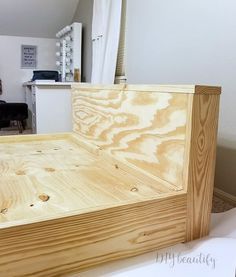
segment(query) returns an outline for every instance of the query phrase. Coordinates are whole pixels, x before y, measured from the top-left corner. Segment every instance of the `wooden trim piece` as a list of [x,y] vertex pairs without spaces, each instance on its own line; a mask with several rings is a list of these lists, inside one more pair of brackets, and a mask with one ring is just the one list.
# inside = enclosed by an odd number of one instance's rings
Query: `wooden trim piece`
[[195,94],[207,94],[212,95],[216,94],[217,95],[221,94],[221,87],[213,86],[204,86],[196,85],[195,88]]
[[37,141],[54,140],[68,139],[71,135],[71,133],[57,133],[55,134],[41,134],[23,135],[20,136],[18,135],[0,136],[0,143],[17,143]]
[[155,92],[159,93],[161,92],[165,92],[172,93],[170,92],[177,93],[195,93],[195,86],[193,85],[136,85],[124,84],[104,85],[92,85],[87,83],[85,84],[78,84],[72,85],[72,89],[81,90],[87,90],[91,91],[98,90],[117,90],[136,91]]
[[112,90],[116,91],[117,90],[119,91],[125,89],[126,84],[102,85],[95,85],[88,83],[80,83],[78,84],[74,84],[71,86],[72,90],[78,91],[79,90],[83,91],[85,90],[89,90],[87,91],[91,92],[99,90]]
[[147,173],[147,172],[136,167],[131,164],[126,163],[119,160],[110,155],[100,147],[96,145],[89,142],[86,142],[79,134],[73,133],[72,132],[70,139],[81,147],[85,149],[89,152],[97,156],[98,156],[102,157],[107,167],[113,166],[118,168],[129,174],[136,176],[140,181],[140,182],[147,183],[157,188],[161,191],[164,192],[171,191],[176,192],[180,192],[180,191],[184,192],[182,186],[183,185],[179,186],[176,184],[172,184],[158,177],[154,177],[154,176]]
[[1,276],[7,277],[16,276],[63,276],[67,274],[84,270],[102,263],[136,255],[182,242],[185,240],[186,214],[186,194],[182,194],[162,199],[142,202],[131,205],[127,205],[84,214],[79,214],[74,216],[47,221],[7,228],[1,230],[0,235],[1,244],[0,263],[0,268]]
[[208,234],[209,230],[210,216],[211,211],[214,181],[214,175],[216,155],[216,143],[219,106],[219,95],[209,95],[194,95],[192,109],[190,112],[192,117],[192,121],[188,136],[190,139],[189,149],[186,151],[190,154],[187,160],[189,163],[188,170],[184,173],[187,174],[185,179],[187,183],[187,224],[186,241],[188,241],[202,237]]
[[174,93],[195,94],[220,94],[221,92],[221,88],[216,86],[186,85],[137,85],[125,84],[103,85],[94,85],[86,83],[82,83],[84,84],[76,84],[72,85],[72,89],[75,90],[87,90],[91,92],[93,91],[100,90],[115,90],[136,91],[154,92],[158,93]]
[[183,168],[183,184],[182,186],[184,191],[188,192],[188,185],[189,163],[190,155],[191,141],[189,138],[191,137],[192,125],[192,115],[193,103],[193,99],[194,95],[192,94],[188,96],[187,118],[186,123],[186,135],[185,135],[187,139],[185,141],[184,163],[185,165]]
[[215,187],[214,190],[214,195],[219,198],[222,199],[222,200],[227,202],[236,207],[236,196],[235,196],[224,191],[220,189]]

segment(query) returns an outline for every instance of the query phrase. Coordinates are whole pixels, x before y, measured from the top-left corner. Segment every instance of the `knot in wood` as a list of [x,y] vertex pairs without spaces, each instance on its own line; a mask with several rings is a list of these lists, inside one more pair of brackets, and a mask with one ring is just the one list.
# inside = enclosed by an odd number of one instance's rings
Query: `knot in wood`
[[39,199],[43,201],[44,202],[48,201],[50,197],[51,196],[49,196],[46,194],[41,194],[40,196],[39,194]]
[[137,192],[138,190],[138,188],[136,187],[132,187],[130,191],[133,192]]

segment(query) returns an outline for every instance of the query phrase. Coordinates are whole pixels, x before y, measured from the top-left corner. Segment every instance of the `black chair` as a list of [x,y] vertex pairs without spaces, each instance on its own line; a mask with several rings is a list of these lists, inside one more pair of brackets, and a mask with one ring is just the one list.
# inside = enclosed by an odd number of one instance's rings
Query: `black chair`
[[28,105],[25,103],[7,103],[4,101],[0,100],[0,129],[4,127],[9,127],[11,121],[16,121],[18,126],[19,132],[22,133],[25,128],[25,122],[28,117]]

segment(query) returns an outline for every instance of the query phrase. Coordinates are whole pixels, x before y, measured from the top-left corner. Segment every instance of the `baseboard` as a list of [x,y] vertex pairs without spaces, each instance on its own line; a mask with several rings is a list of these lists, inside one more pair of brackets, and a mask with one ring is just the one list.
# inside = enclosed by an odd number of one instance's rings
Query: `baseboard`
[[218,188],[214,188],[214,195],[219,198],[235,206],[236,206],[236,196],[230,194]]

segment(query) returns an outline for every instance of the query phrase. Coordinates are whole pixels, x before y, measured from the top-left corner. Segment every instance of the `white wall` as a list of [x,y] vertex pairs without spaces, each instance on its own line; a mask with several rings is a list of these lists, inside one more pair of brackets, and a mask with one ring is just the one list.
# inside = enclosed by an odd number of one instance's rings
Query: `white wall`
[[3,90],[3,94],[0,95],[0,99],[5,100],[11,102],[24,102],[24,91],[22,85],[22,83],[31,79],[33,74],[33,69],[21,69],[21,44],[32,45],[36,45],[38,48],[38,63],[37,70],[43,69],[54,70],[56,69],[56,58],[55,56],[56,46],[55,47],[56,39],[35,38],[26,37],[4,36],[0,36],[0,78],[2,81]]
[[129,83],[164,83],[187,84],[200,84],[221,85],[223,90],[221,101],[219,131],[219,139],[217,155],[216,180],[216,186],[236,196],[236,18],[236,0],[181,0],[177,1],[169,0],[129,0],[127,10],[127,77]]
[[32,37],[54,38],[56,33],[61,29],[67,25],[69,25],[74,15],[76,8],[78,4],[79,0],[11,0],[0,0],[0,35]]

